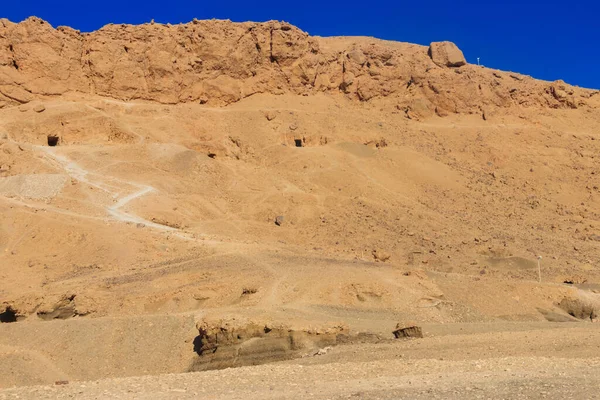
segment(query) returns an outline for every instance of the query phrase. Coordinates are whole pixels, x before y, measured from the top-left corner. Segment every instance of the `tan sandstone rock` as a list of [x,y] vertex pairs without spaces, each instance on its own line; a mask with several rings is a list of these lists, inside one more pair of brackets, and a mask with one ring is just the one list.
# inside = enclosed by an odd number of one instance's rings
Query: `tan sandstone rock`
[[461,50],[452,42],[445,41],[443,42],[431,42],[429,49],[429,54],[432,60],[439,66],[452,67],[459,67],[466,64],[465,58]]

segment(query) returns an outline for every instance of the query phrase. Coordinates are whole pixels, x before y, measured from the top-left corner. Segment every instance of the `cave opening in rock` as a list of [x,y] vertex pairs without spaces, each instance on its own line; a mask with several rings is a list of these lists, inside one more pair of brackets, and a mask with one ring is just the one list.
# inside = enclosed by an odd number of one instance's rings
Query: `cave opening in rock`
[[17,322],[17,314],[10,306],[6,308],[4,312],[0,313],[0,323],[8,323]]
[[303,147],[303,143],[302,139],[295,139],[294,142],[295,142],[295,146],[298,147]]
[[59,136],[49,135],[47,137],[47,144],[52,147],[57,146],[59,142]]

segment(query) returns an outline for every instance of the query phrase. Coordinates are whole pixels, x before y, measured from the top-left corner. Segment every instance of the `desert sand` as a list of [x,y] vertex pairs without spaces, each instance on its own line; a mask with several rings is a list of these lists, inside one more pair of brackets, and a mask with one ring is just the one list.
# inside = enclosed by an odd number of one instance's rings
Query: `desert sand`
[[[456,45],[445,42],[424,46],[360,37],[316,38],[284,22],[241,23],[213,20],[177,25],[110,25],[89,34],[31,18],[18,24],[0,19],[0,398],[442,398],[595,398],[600,380],[600,332],[596,323],[600,307],[600,92],[468,64]],[[396,326],[422,326],[423,338],[393,339]]]

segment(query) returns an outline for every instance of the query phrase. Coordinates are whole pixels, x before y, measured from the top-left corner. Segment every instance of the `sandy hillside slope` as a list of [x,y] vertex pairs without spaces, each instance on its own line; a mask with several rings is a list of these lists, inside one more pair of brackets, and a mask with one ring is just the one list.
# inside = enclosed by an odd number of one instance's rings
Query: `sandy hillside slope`
[[[530,355],[511,353],[511,357],[553,357],[556,325],[572,325],[594,336],[600,300],[600,92],[466,64],[459,50],[447,42],[428,47],[366,38],[318,38],[284,22],[242,23],[211,20],[178,25],[111,25],[87,34],[32,18],[17,24],[0,19],[0,387],[186,372],[296,358],[329,345],[355,346],[360,364],[369,362],[370,346],[396,349],[391,333],[397,323],[430,326],[431,336],[449,340],[445,326],[491,324],[490,331],[540,330],[540,350]],[[592,343],[589,352],[576,357],[586,375],[595,366],[581,359],[600,356]],[[215,346],[207,332],[224,332],[225,342]],[[483,332],[473,332],[475,340],[488,340]],[[341,370],[352,358],[348,356],[339,360]],[[259,375],[271,370],[264,365],[256,370]],[[440,372],[454,368],[442,362]],[[556,371],[570,366],[561,360]],[[542,257],[539,283],[538,256]]]

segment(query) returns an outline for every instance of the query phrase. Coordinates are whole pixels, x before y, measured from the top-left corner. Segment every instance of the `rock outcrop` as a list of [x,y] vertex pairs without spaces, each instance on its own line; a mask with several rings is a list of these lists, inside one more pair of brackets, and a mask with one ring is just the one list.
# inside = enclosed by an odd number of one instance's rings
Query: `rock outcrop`
[[559,307],[570,315],[578,319],[594,321],[598,318],[600,307],[600,295],[579,290],[570,296],[564,298],[558,305]]
[[[305,95],[321,92],[344,95],[358,101],[368,102],[386,99],[395,107],[418,118],[451,113],[481,114],[482,107],[528,107],[575,108],[586,105],[593,92],[561,84],[552,85],[529,78],[464,64],[464,57],[458,48],[450,42],[432,43],[430,50],[423,46],[364,38],[324,38],[312,37],[295,27],[283,22],[241,23],[219,20],[195,21],[185,24],[108,25],[93,33],[83,33],[67,27],[54,28],[40,18],[32,17],[18,24],[0,19],[0,106],[22,105],[40,97],[56,96],[69,92],[90,93],[124,100],[139,99],[171,104],[189,102],[225,105],[259,93],[281,94],[290,93]],[[447,69],[462,65],[460,69]]]
[[395,331],[394,329],[393,334],[396,339],[415,338],[423,338],[422,328],[420,326],[412,325],[406,326],[400,323],[397,323]]
[[428,53],[434,63],[440,66],[447,67],[460,67],[466,65],[466,60],[461,50],[452,42],[445,41],[443,42],[431,42]]
[[293,329],[283,325],[268,323],[260,323],[245,319],[227,317],[223,319],[203,319],[196,324],[199,334],[194,341],[194,350],[199,356],[190,367],[190,371],[197,371],[259,364],[272,361],[277,361],[299,357],[306,354],[316,354],[320,348],[335,345],[339,335],[348,335],[348,327],[338,325],[317,329]]

